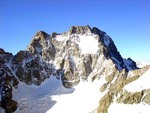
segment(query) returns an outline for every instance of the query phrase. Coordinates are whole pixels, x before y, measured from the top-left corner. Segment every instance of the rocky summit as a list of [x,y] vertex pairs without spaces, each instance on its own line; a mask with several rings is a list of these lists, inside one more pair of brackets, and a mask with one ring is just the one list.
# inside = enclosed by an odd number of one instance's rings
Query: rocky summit
[[[99,83],[103,83],[96,89],[104,96],[100,96],[98,105],[89,112],[98,113],[109,113],[108,110],[112,103],[133,104],[137,104],[142,103],[150,105],[150,93],[149,88],[145,89],[144,88],[137,92],[132,92],[123,88],[128,84],[132,84],[132,82],[137,80],[141,78],[146,71],[150,69],[148,65],[142,68],[138,68],[135,62],[131,58],[125,59],[119,53],[115,44],[111,38],[104,32],[95,27],[91,28],[90,26],[72,26],[68,32],[60,33],[53,32],[51,35],[43,31],[38,31],[33,38],[31,42],[28,46],[26,50],[19,51],[16,55],[6,52],[2,49],[0,49],[0,105],[3,112],[8,113],[14,113],[12,112],[20,113],[24,111],[24,113],[33,113],[33,106],[30,106],[30,109],[26,109],[29,108],[22,105],[29,104],[28,101],[22,100],[26,98],[20,97],[18,101],[15,97],[16,93],[21,94],[25,89],[21,89],[20,86],[22,85],[26,87],[40,87],[48,80],[50,80],[49,84],[50,86],[43,87],[44,90],[46,87],[50,87],[48,92],[45,91],[45,95],[53,95],[53,89],[55,88],[55,94],[60,93],[57,90],[61,87],[54,87],[54,80],[49,79],[55,78],[58,82],[55,83],[55,85],[59,84],[65,89],[63,90],[71,91],[71,89],[77,86],[81,83],[91,81],[91,83],[97,80]],[[38,113],[42,113],[47,111],[38,111]],[[54,108],[50,106],[49,111]],[[30,89],[26,88],[27,92]],[[104,78],[104,83],[102,79],[102,78]],[[86,113],[81,111],[80,113]],[[39,90],[37,93],[41,91]]]

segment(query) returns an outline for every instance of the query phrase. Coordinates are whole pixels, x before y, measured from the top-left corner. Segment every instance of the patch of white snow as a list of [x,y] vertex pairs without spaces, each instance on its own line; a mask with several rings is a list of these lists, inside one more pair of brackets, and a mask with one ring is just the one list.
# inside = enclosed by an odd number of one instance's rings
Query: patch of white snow
[[97,39],[93,38],[96,37],[96,36],[97,35],[93,36],[79,35],[80,40],[78,44],[79,44],[79,48],[81,49],[81,54],[96,54],[99,49],[98,44],[99,44]]
[[133,105],[129,104],[123,104],[115,103],[116,102],[112,103],[108,109],[108,113],[150,113],[150,106],[148,105],[142,104],[144,103],[136,104],[131,104]]
[[16,100],[18,103],[18,109],[13,113],[44,113],[48,110],[51,109],[56,102],[52,100],[51,95],[57,95],[71,93],[75,90],[73,88],[71,89],[67,89],[63,87],[61,81],[56,79],[56,77],[51,76],[50,79],[46,80],[39,86],[31,85],[29,86],[24,83],[20,82],[17,89],[14,88],[13,91],[13,100]]
[[81,82],[75,87],[75,91],[73,93],[61,95],[53,95],[51,96],[53,101],[56,101],[56,104],[49,110],[45,113],[88,113],[92,111],[98,107],[99,101],[102,96],[104,96],[105,93],[101,93],[99,90],[100,87],[103,83],[100,78],[100,80],[96,80],[93,82]]
[[58,80],[54,77],[53,76],[49,78],[51,79],[46,80],[39,86],[32,85],[28,86],[25,84],[20,82],[18,87],[17,89],[13,89],[13,99],[18,101],[18,107],[17,111],[14,112],[17,113],[64,113],[88,113],[92,111],[98,107],[99,102],[100,98],[107,92],[101,93],[99,90],[100,86],[106,82],[105,79],[106,78],[101,78],[92,82],[90,81],[84,81],[86,82],[81,81],[76,87],[69,89],[64,88],[60,80]]
[[144,73],[141,77],[133,82],[130,83],[126,85],[123,89],[124,89],[131,92],[140,91],[144,89],[150,89],[150,82],[149,84],[150,76],[150,69]]

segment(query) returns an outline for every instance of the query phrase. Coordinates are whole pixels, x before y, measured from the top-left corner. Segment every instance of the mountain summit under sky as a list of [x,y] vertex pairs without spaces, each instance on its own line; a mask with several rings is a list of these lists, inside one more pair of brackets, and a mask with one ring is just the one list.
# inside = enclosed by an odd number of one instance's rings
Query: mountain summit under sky
[[[6,52],[1,47],[0,52],[0,113],[37,113],[117,113],[124,112],[128,113],[128,108],[135,108],[132,113],[143,113],[150,112],[150,86],[148,82],[146,82],[150,77],[150,66],[145,66],[139,69],[135,63],[131,58],[123,59],[113,41],[105,32],[95,27],[92,28],[88,26],[72,26],[69,31],[61,33],[53,32],[51,35],[43,31],[38,31],[34,36],[30,44],[28,45],[26,50],[19,51],[16,55]],[[118,111],[120,107],[124,111]]]

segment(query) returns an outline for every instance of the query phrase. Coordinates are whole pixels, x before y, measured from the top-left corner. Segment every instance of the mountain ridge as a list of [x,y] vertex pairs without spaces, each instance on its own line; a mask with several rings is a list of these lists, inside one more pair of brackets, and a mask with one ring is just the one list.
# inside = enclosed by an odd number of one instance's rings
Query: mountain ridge
[[[21,50],[14,56],[10,53],[5,52],[4,50],[0,49],[0,70],[1,68],[0,75],[2,76],[0,79],[1,89],[1,107],[4,108],[6,113],[11,113],[17,109],[17,102],[13,100],[13,87],[17,88],[17,87],[20,82],[24,83],[29,86],[33,84],[39,86],[46,80],[53,76],[60,80],[65,88],[71,88],[77,85],[83,81],[88,81],[100,80],[103,76],[107,82],[101,86],[100,90],[103,92],[109,87],[118,87],[118,81],[116,84],[112,85],[115,80],[119,80],[119,85],[121,80],[122,85],[119,86],[122,87],[127,83],[124,83],[128,77],[128,72],[139,69],[136,64],[131,58],[127,59],[122,58],[122,57],[118,51],[116,46],[112,39],[104,32],[95,27],[91,28],[92,27],[88,26],[72,26],[68,32],[60,33],[53,32],[51,35],[43,31],[38,31],[33,38],[31,42],[28,46],[26,50]],[[145,72],[143,71],[138,71],[139,75]],[[137,79],[141,76],[135,76],[134,80]],[[114,92],[117,93],[121,90],[119,89]],[[110,94],[106,95],[106,97],[113,93],[111,92]],[[148,69],[146,67],[145,71]]]

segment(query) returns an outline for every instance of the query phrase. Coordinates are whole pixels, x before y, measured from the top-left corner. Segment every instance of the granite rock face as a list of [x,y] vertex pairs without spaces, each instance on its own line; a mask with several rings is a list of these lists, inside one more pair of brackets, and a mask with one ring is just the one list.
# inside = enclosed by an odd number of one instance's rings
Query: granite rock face
[[[109,113],[108,110],[112,103],[115,103],[123,105],[123,103],[125,107],[126,105],[139,104],[145,104],[149,105],[149,99],[150,101],[149,94],[150,88],[146,89],[148,88],[144,89],[144,88],[138,91],[129,91],[123,87],[127,86],[125,85],[131,84],[142,77],[146,71],[150,70],[150,66],[146,66],[146,67],[140,69],[129,71],[130,72],[122,71],[121,73],[115,74],[114,80],[109,83],[105,84],[102,86],[101,86],[100,90],[102,93],[105,92],[105,95],[101,98],[99,102],[99,106],[95,112],[100,113]],[[106,90],[107,88],[107,92]],[[136,89],[136,86],[135,87]]]
[[[17,109],[17,103],[12,98],[12,93],[13,87],[16,88],[19,82],[23,82],[27,85],[31,85],[33,84],[38,86],[47,79],[53,76],[62,81],[63,86],[67,88],[71,88],[77,85],[81,81],[85,81],[99,79],[104,76],[107,82],[100,89],[101,93],[105,91],[109,88],[110,90],[102,99],[100,102],[99,112],[103,111],[107,112],[104,106],[106,105],[108,109],[110,104],[113,100],[114,95],[117,95],[128,81],[126,81],[128,77],[128,71],[138,69],[135,62],[131,59],[123,59],[116,47],[112,39],[104,32],[95,27],[90,29],[90,26],[72,26],[69,31],[59,34],[54,32],[51,35],[43,31],[38,31],[33,38],[31,42],[28,46],[26,50],[20,51],[14,56],[10,53],[5,52],[3,49],[0,49],[0,81],[1,107],[4,108],[6,113],[11,113]],[[135,94],[131,94],[126,100],[121,100],[121,96],[119,101],[124,103],[130,98],[134,99]],[[149,103],[150,102],[146,99],[150,97],[148,92],[147,95],[142,101]],[[140,93],[141,94],[137,94],[137,99],[144,95]],[[137,100],[137,104],[140,100]],[[132,100],[131,103],[135,103]]]
[[[53,71],[52,70],[52,64],[48,64],[45,62],[43,60],[39,54],[32,54],[31,52],[27,51],[21,51],[17,53],[12,60],[12,65],[13,63],[12,68],[13,68],[15,73],[19,80],[27,84],[28,85],[34,84],[36,85],[40,85],[44,80],[49,78]],[[18,63],[18,58],[24,58],[22,59],[21,59]]]
[[[61,78],[65,87],[71,87],[79,83],[80,79],[85,80],[91,75],[94,76],[91,78],[99,78],[100,76],[106,72],[104,71],[109,69],[107,68],[118,68],[116,69],[120,71],[124,68],[127,72],[129,66],[134,68],[135,69],[137,68],[136,65],[125,65],[124,61],[111,38],[104,32],[95,27],[91,29],[90,26],[72,26],[69,31],[61,34],[56,33],[51,35],[48,34],[42,31],[39,31],[33,38],[33,39],[27,49],[30,52],[35,55],[35,54],[41,56],[42,60],[46,62],[52,62],[56,66],[58,70],[60,70],[64,72],[62,78]],[[89,48],[85,48],[86,47],[91,47],[95,44],[97,44],[97,51],[95,51],[93,47],[93,49],[94,53],[85,49]],[[92,37],[95,42],[93,43],[89,43],[88,45],[84,47],[84,43],[87,43],[86,40],[91,40]],[[101,71],[95,75],[92,74],[94,69],[100,69]],[[105,60],[109,65],[105,66],[104,65]],[[97,62],[101,60],[101,63]]]
[[85,26],[72,26],[69,31],[69,34],[83,34],[92,33],[92,30],[89,25]]

